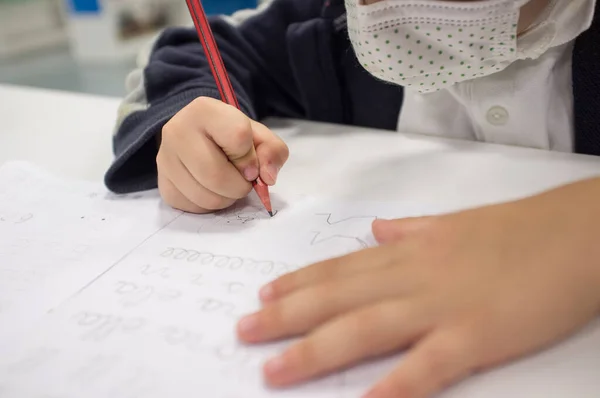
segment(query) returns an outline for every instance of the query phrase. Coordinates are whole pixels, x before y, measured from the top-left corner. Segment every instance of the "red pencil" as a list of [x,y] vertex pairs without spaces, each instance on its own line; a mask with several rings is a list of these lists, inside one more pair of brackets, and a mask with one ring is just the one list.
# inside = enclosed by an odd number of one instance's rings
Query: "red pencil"
[[[186,0],[187,5],[194,23],[197,32],[210,66],[212,73],[217,85],[222,101],[239,109],[240,107],[223,62],[208,21],[200,0]],[[259,177],[252,183],[255,191],[271,217],[273,214],[268,187]]]

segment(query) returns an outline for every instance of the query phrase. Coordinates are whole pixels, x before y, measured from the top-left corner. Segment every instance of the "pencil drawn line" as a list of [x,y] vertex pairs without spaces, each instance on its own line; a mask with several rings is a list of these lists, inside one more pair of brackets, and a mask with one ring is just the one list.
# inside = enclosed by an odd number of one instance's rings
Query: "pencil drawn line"
[[230,255],[224,255],[216,254],[206,251],[200,251],[182,248],[172,247],[168,247],[158,255],[163,258],[178,261],[195,262],[204,265],[222,269],[227,269],[231,271],[236,271],[257,272],[265,275],[269,274],[280,275],[291,271],[295,269],[294,265],[271,260],[260,260],[248,257],[241,257]]
[[[236,214],[229,215],[219,216],[226,219],[233,219],[242,223],[243,224],[254,221],[260,218],[265,218],[258,215],[260,214],[258,213],[262,211],[247,212],[242,211],[238,212],[234,213]],[[273,212],[273,216],[275,216],[278,212],[279,211],[275,210]]]
[[[269,218],[264,211],[264,209],[253,206],[242,206],[237,204],[232,208],[226,209],[215,213],[209,225],[225,225],[232,224],[233,226],[242,224],[243,225],[250,223],[259,219],[265,219]],[[206,227],[203,224],[199,229],[199,232]],[[275,209],[272,216],[274,216],[279,212]]]
[[132,318],[123,318],[119,316],[83,311],[74,315],[72,319],[76,322],[77,326],[88,327],[92,327],[84,332],[80,337],[82,341],[104,341],[115,332],[128,333],[135,332],[144,327],[146,323],[145,319],[136,317]]
[[316,240],[321,234],[321,232],[313,231],[314,235],[315,234],[310,243],[311,246],[313,246],[327,241],[336,238],[340,238],[352,240],[356,241],[362,248],[368,248],[369,246],[365,241],[357,237],[338,234],[334,235],[330,235],[320,240]]
[[[345,239],[353,241],[358,244],[361,248],[365,249],[369,247],[369,244],[364,240],[354,235],[345,233],[347,231],[343,231],[340,233],[331,233],[320,231],[312,231],[314,234],[309,244],[312,246],[335,239]],[[334,221],[332,219],[334,213],[315,213],[316,216],[326,216],[326,221],[329,226],[334,226],[354,221],[377,220],[377,216],[364,215],[360,216],[350,216]],[[341,229],[341,227],[337,227],[336,229]],[[334,230],[333,232],[338,232]]]
[[315,213],[316,216],[327,216],[326,222],[330,225],[334,225],[342,223],[350,220],[357,219],[368,219],[370,218],[374,220],[378,219],[378,217],[376,216],[352,216],[341,219],[336,221],[332,221],[331,219],[332,217],[332,213]]

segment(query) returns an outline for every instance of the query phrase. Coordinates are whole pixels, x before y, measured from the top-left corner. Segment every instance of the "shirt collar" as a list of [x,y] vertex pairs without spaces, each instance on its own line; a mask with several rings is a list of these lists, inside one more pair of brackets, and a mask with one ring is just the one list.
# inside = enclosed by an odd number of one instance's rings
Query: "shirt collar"
[[539,18],[527,32],[519,36],[517,46],[518,58],[523,59],[529,58],[536,59],[543,54],[550,48],[559,46],[574,40],[591,26],[593,19],[596,0],[551,0],[549,5]]

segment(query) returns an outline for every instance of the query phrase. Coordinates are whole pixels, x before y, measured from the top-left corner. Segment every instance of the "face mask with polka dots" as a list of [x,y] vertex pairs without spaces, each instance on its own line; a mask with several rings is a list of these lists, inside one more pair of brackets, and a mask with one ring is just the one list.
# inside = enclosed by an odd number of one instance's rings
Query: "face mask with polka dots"
[[489,75],[504,69],[516,60],[517,30],[520,8],[530,0],[486,0],[457,2],[428,0],[386,0],[363,6],[362,0],[345,0],[346,5],[349,36],[358,59],[365,69],[379,79],[415,89],[423,93],[436,91],[460,82]]

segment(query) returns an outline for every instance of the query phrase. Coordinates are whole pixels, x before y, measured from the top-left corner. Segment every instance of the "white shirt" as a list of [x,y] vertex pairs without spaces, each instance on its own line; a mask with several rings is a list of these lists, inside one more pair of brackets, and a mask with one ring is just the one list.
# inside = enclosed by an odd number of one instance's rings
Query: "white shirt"
[[449,88],[425,95],[405,87],[404,101],[398,123],[398,131],[409,133],[432,135],[567,152],[573,152],[574,130],[572,80],[572,55],[574,40],[591,25],[594,13],[595,0],[552,0],[537,24],[518,38],[517,49],[519,59],[503,71],[484,77],[456,84]]

